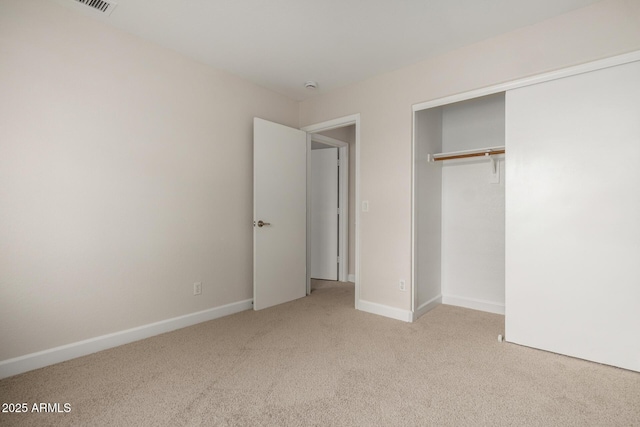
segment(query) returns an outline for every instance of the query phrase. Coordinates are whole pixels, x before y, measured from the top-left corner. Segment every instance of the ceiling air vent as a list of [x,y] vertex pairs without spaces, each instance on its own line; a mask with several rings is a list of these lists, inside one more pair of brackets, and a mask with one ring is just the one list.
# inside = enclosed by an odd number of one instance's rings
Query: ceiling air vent
[[113,10],[117,5],[117,3],[112,1],[100,0],[75,0],[79,3],[81,3],[94,9],[97,11],[110,15]]

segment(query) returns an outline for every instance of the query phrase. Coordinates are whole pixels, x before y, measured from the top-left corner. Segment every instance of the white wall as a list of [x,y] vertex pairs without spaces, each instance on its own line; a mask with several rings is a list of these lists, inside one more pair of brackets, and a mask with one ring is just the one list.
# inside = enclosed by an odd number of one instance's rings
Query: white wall
[[[443,151],[447,152],[467,150],[504,145],[505,141],[505,99],[504,92],[492,95],[486,96],[443,106],[442,127]],[[448,162],[444,164],[452,164]]]
[[416,167],[415,186],[415,229],[416,289],[415,308],[420,315],[442,301],[442,204],[442,163],[438,162],[428,163],[429,154],[442,153],[442,107],[436,107],[416,113],[415,134],[416,145],[415,150]]
[[514,90],[507,93],[507,142],[508,148],[507,181],[507,263],[506,338],[512,342],[634,370],[640,370],[640,167],[640,60],[632,63]]
[[[500,179],[497,183],[491,182],[492,166],[489,160],[484,158],[475,158],[445,161],[442,166],[442,291],[444,303],[485,310],[503,314],[505,281],[504,274],[505,252],[505,202],[504,155],[494,156]],[[505,145],[505,112],[504,93],[498,94],[452,104],[442,107],[442,151],[449,152]]]
[[[298,128],[298,103],[109,27],[49,1],[3,0],[0,4],[0,327],[0,361],[10,358],[202,310],[252,298],[252,117],[256,116]],[[195,281],[202,281],[202,295],[194,298],[191,287]]]
[[370,201],[370,211],[361,213],[361,274],[361,299],[401,309],[411,311],[411,293],[398,291],[398,279],[410,280],[411,274],[411,247],[412,105],[431,100],[635,50],[640,49],[640,2],[632,0],[605,0],[591,6],[424,61],[412,66],[366,80],[327,94],[314,97],[300,104],[300,125],[304,126],[358,113],[361,119],[360,176],[361,199]]

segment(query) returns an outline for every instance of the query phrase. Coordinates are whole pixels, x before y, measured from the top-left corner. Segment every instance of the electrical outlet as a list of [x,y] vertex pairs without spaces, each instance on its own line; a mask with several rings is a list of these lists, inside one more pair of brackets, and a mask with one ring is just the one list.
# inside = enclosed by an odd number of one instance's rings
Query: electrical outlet
[[402,291],[406,291],[406,284],[405,280],[400,280],[399,283],[399,290]]
[[201,295],[202,291],[202,283],[200,282],[195,282],[193,285],[193,295]]

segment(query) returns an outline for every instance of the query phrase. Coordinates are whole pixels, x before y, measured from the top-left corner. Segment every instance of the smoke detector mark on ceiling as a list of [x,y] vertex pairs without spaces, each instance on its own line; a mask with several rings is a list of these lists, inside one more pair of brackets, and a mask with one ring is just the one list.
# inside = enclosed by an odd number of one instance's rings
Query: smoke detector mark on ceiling
[[117,2],[102,0],[74,0],[77,2],[81,3],[98,11],[107,15],[110,15],[115,7],[117,6]]

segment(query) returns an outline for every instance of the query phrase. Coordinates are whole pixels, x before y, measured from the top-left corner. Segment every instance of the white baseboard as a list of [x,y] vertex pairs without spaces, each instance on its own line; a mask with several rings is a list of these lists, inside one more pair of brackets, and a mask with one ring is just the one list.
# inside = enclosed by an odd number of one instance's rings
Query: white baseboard
[[470,298],[448,295],[442,295],[442,303],[444,304],[457,306],[503,315],[505,314],[505,308],[504,304],[497,303],[489,301]]
[[354,282],[355,284],[355,274],[349,274],[348,277],[348,281],[350,282]]
[[438,295],[438,296],[426,302],[419,306],[417,310],[413,314],[413,321],[417,320],[420,317],[436,307],[441,304],[443,299],[442,295]]
[[193,325],[247,310],[252,308],[252,299],[242,301],[145,325],[138,327],[81,341],[26,355],[6,360],[0,362],[0,379],[15,375],[100,351]]
[[402,321],[409,322],[413,322],[413,313],[410,311],[384,305],[363,300],[359,300],[357,306],[358,309],[366,312],[383,316]]

